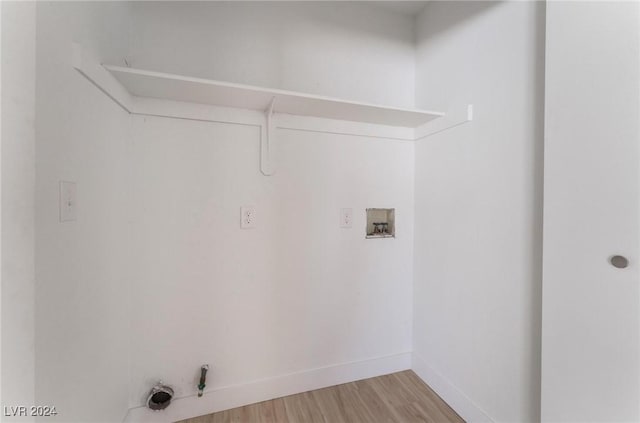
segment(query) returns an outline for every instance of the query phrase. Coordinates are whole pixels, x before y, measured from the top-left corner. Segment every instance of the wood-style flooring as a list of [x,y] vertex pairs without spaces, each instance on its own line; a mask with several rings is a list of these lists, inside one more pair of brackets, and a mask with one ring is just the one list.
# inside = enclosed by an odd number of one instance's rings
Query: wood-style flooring
[[307,392],[223,411],[183,421],[178,423],[379,423],[430,422],[465,422],[411,370]]

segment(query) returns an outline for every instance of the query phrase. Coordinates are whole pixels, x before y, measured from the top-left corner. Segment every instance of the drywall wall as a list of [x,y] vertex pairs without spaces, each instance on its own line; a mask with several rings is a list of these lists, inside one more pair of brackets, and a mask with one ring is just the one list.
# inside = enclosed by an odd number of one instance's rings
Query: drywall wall
[[[34,124],[35,106],[35,2],[2,2],[0,6],[2,15],[1,24],[1,64],[2,70],[1,141],[2,159],[1,163],[2,221],[2,260],[1,351],[1,375],[2,403],[6,407],[29,406],[34,404],[34,313],[35,306],[34,287],[34,242],[35,130]],[[27,416],[14,418],[3,417],[3,421],[31,421]]]
[[[638,222],[640,111],[640,5],[636,2],[550,2],[547,9],[545,143],[544,265],[542,360],[542,421],[609,422],[640,421],[640,294],[638,286],[639,228]],[[616,270],[607,260],[616,253],[630,258],[630,267]]]
[[[56,405],[59,415],[46,421],[83,422],[122,422],[127,406],[129,317],[128,306],[130,278],[127,262],[130,252],[127,236],[129,167],[127,145],[130,116],[72,68],[72,42],[79,42],[91,49],[102,61],[125,55],[128,47],[129,13],[127,2],[37,2],[36,206],[36,402],[42,405]],[[77,182],[77,221],[59,222],[58,185],[60,180]]]
[[418,18],[416,86],[418,107],[448,110],[466,104],[474,104],[474,121],[417,142],[415,154],[415,204],[414,369],[468,421],[533,422],[539,420],[539,353],[541,277],[541,243],[544,41],[544,2],[431,2]]
[[[195,26],[179,17],[199,18],[204,5],[155,5],[150,17],[141,4],[96,2],[64,3],[37,3],[36,300],[36,401],[57,406],[57,421],[120,421],[128,407],[141,406],[152,384],[161,379],[174,385],[178,396],[194,395],[199,365],[211,363],[209,390],[273,379],[282,387],[282,378],[332,369],[333,377],[318,376],[327,383],[410,365],[406,359],[411,348],[411,309],[413,242],[413,144],[372,137],[341,136],[312,131],[278,130],[278,174],[270,179],[259,174],[259,127],[128,115],[71,67],[71,43],[78,42],[91,50],[103,63],[120,63],[124,58],[141,67],[199,75],[198,71],[165,68],[169,63],[202,67],[205,76],[228,78],[197,55],[212,51],[218,65],[220,56],[241,57],[238,51],[211,48],[217,32],[187,50],[182,47],[194,35],[181,34],[179,51],[194,50],[183,62],[166,42],[167,28],[207,35],[214,26],[201,19]],[[318,4],[297,12],[300,19],[287,20],[308,36],[291,38],[286,47],[296,59],[267,54],[278,59],[280,76],[261,84],[400,105],[413,104],[413,54],[411,18],[384,12],[371,12],[372,22],[348,28],[342,15]],[[365,240],[365,208],[393,206],[396,210],[396,240]],[[263,19],[264,5],[228,13],[222,20],[262,20],[275,31],[265,39],[281,44],[282,19],[275,11]],[[77,182],[77,221],[59,223],[58,183],[63,180]],[[239,229],[240,205],[256,206],[258,227],[249,231]],[[354,207],[354,228],[339,228],[339,208]],[[130,39],[137,40],[137,51],[149,55],[146,62],[128,52]],[[380,81],[392,72],[403,82],[392,88]],[[367,85],[384,88],[368,91],[360,82],[365,70],[370,70]],[[311,55],[300,42],[321,44]],[[227,70],[240,74],[245,67],[235,61]],[[364,63],[352,57],[352,50],[363,51]],[[338,8],[344,13],[361,9],[352,5]],[[386,29],[373,29],[389,15]],[[250,74],[254,78],[265,72],[255,67]],[[341,24],[332,33],[326,26]],[[207,8],[230,7],[208,3]],[[394,64],[382,70],[389,57]],[[349,49],[333,49],[349,42]],[[302,386],[297,379],[289,389]],[[345,75],[344,66],[355,70]],[[140,29],[133,38],[130,29]]]
[[131,56],[127,60],[133,67],[311,93],[390,105],[412,107],[414,102],[414,24],[413,17],[354,2],[138,2],[133,6],[135,27]]
[[[132,353],[130,407],[140,406],[151,385],[159,379],[174,384],[178,396],[195,395],[200,364],[211,364],[209,391],[279,380],[273,384],[288,386],[279,378],[405,353],[411,349],[411,309],[413,242],[413,145],[391,140],[278,129],[277,175],[267,178],[259,173],[259,127],[136,116],[132,138],[133,162],[137,164],[132,183],[136,203],[132,246],[138,253],[133,279]],[[135,67],[401,106],[414,106],[414,69],[413,18],[353,3],[338,4],[275,2],[245,2],[239,3],[133,4],[134,36],[128,63]],[[397,230],[395,240],[365,240],[366,207],[396,207]],[[240,230],[240,206],[256,206],[257,229]],[[339,209],[354,208],[353,229],[339,228]]]
[[[413,143],[390,140],[281,129],[276,131],[278,162],[276,174],[267,178],[259,172],[259,127],[139,116],[134,117],[131,157],[136,169],[130,181],[135,195],[132,209],[132,247],[136,257],[132,281],[131,407],[139,406],[150,388],[159,378],[175,386],[177,396],[196,395],[200,364],[210,363],[208,392],[339,365],[410,352],[413,239]],[[396,239],[364,239],[367,207],[392,207],[396,208]],[[240,229],[240,207],[251,204],[256,209],[256,228]],[[353,228],[340,228],[340,208],[353,208]],[[221,395],[214,391],[211,402]]]

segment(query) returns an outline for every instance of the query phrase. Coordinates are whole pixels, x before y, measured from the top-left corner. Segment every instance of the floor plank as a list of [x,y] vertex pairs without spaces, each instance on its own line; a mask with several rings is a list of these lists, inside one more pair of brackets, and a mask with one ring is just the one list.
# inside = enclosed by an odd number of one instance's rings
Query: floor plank
[[391,374],[298,394],[185,420],[177,423],[422,423],[459,423],[464,421],[411,370]]

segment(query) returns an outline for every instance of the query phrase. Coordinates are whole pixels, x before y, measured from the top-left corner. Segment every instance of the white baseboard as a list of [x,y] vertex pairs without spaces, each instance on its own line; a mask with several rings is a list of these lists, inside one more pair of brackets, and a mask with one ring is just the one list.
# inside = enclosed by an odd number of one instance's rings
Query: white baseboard
[[452,408],[468,423],[494,423],[493,419],[458,388],[427,364],[424,359],[414,352],[412,355],[412,370],[448,404]]
[[166,410],[154,412],[144,407],[130,409],[124,419],[124,423],[169,423],[258,402],[312,390],[410,369],[413,357],[409,351],[388,356],[380,357],[308,370],[260,380],[244,384],[223,387],[206,392],[203,397],[191,396],[175,399]]

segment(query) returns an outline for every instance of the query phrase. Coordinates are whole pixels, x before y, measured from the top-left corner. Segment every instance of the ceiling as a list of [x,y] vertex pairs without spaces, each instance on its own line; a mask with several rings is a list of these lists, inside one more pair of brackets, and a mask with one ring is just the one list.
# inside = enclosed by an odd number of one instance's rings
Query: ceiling
[[366,3],[368,3],[374,6],[406,15],[416,15],[422,11],[427,3],[427,1],[371,1]]

